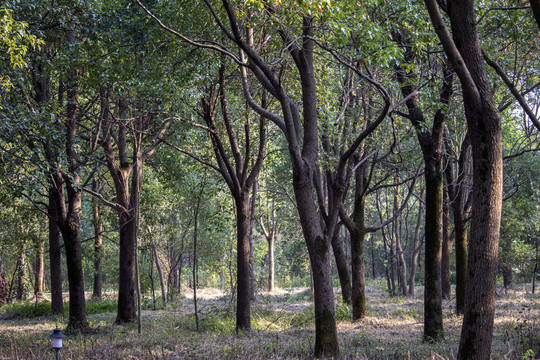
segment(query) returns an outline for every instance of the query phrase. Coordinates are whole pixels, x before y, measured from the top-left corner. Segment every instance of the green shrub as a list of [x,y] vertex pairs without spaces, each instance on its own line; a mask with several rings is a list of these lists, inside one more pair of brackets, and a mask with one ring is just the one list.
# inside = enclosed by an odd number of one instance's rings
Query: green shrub
[[33,317],[44,316],[50,314],[51,310],[51,304],[47,301],[37,303],[33,302],[19,302],[8,304],[4,307],[5,314],[10,314],[21,317],[28,318]]
[[86,311],[87,315],[104,313],[113,312],[117,311],[117,302],[112,300],[99,300],[95,301],[90,301],[86,302]]
[[335,312],[336,321],[348,321],[352,320],[352,311],[351,307],[347,304],[343,303],[339,302],[336,307]]

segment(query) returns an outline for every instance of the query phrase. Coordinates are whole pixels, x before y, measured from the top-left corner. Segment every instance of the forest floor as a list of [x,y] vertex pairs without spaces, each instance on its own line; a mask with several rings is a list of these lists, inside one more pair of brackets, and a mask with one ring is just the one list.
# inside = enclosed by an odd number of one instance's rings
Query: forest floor
[[[67,336],[60,359],[312,359],[314,336],[312,301],[309,289],[279,289],[272,293],[260,292],[252,306],[253,331],[235,334],[234,310],[230,295],[214,289],[202,289],[198,291],[199,331],[196,331],[192,293],[169,303],[163,309],[151,310],[153,302],[146,300],[142,316],[142,335],[138,334],[136,324],[114,325],[115,312],[101,313],[87,316],[92,329],[87,333]],[[350,322],[351,310],[338,299],[336,313],[341,351],[340,359],[454,359],[457,352],[461,322],[461,317],[454,315],[455,299],[443,301],[445,340],[432,344],[422,342],[423,316],[422,288],[417,288],[415,297],[391,297],[376,283],[368,288],[368,317],[358,322]],[[540,359],[540,294],[531,294],[528,286],[520,286],[510,293],[498,290],[492,359]],[[52,359],[53,355],[48,337],[58,321],[61,328],[65,328],[67,319],[55,319],[49,316],[26,318],[11,316],[0,308],[0,359]]]

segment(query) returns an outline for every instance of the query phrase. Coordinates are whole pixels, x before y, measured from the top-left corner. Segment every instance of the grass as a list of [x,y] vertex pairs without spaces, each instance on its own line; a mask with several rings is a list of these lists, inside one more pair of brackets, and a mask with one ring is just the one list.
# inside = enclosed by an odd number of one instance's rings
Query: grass
[[[88,334],[66,337],[61,359],[312,359],[314,335],[313,314],[311,294],[307,289],[279,290],[272,293],[261,292],[252,306],[252,331],[239,334],[235,333],[234,307],[227,296],[215,289],[202,289],[198,292],[200,299],[199,307],[200,329],[196,332],[192,301],[188,297],[156,311],[143,310],[143,335],[138,335],[136,324],[114,326],[116,306],[114,301],[91,302],[87,304],[92,331]],[[453,315],[455,300],[443,301],[445,332],[445,340],[435,344],[421,342],[423,310],[422,298],[390,297],[374,283],[368,290],[368,316],[359,322],[351,322],[351,309],[338,300],[336,312],[341,350],[340,359],[454,359],[458,346],[461,318]],[[492,358],[516,360],[537,358],[540,354],[540,297],[519,289],[511,294],[500,293],[497,302]],[[58,319],[37,312],[28,317],[28,304],[19,304],[0,307],[0,359],[51,359],[52,352],[48,338]],[[65,327],[67,319],[59,319],[61,328]]]

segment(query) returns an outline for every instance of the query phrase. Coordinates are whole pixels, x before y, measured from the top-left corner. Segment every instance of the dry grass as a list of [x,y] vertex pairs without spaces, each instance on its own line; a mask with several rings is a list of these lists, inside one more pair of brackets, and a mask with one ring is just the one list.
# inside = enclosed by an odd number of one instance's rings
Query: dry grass
[[[198,290],[201,325],[199,333],[195,331],[192,301],[189,297],[170,303],[165,310],[143,311],[143,336],[138,335],[136,325],[114,326],[115,313],[89,315],[92,330],[89,334],[67,337],[61,359],[312,359],[314,333],[310,292],[303,289],[286,290],[280,289],[272,293],[261,292],[252,308],[253,331],[238,335],[234,333],[234,315],[231,309],[230,297],[215,289]],[[412,298],[390,297],[375,286],[368,289],[368,316],[360,322],[346,321],[351,309],[339,303],[337,313],[341,352],[340,359],[454,359],[457,351],[461,319],[453,314],[454,300],[444,301],[445,340],[434,345],[421,342],[423,308],[422,297]],[[540,355],[540,334],[537,322],[540,314],[540,295],[527,293],[526,289],[521,288],[510,294],[498,295],[492,359],[528,359],[524,357],[528,348]],[[4,316],[0,323],[0,359],[51,359],[52,354],[48,337],[56,323],[50,318],[8,319]],[[423,289],[416,289],[420,295]]]

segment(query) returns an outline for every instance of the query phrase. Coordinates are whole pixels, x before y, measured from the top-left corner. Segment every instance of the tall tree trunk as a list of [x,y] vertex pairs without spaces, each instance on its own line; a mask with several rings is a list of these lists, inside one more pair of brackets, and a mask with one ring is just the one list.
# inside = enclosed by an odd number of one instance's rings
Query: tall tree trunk
[[[103,229],[101,217],[101,207],[97,200],[93,199],[93,214],[94,236],[94,271],[93,294],[93,298],[97,299],[101,299],[102,295],[102,241],[103,237],[102,233]],[[92,186],[93,190],[97,192],[97,183],[94,181]]]
[[448,184],[445,183],[443,193],[443,222],[442,245],[441,274],[441,287],[442,295],[444,299],[449,300],[451,296],[450,269],[450,254],[453,243],[450,232],[450,214],[449,203]]
[[454,176],[454,166],[450,158],[447,162],[446,174],[449,196],[451,200],[454,223],[455,245],[456,271],[456,314],[464,314],[466,278],[467,270],[467,237],[468,215],[470,212],[470,202],[465,198],[468,192],[467,179],[469,175],[469,160],[470,137],[466,135],[461,145],[461,149],[457,165],[457,176]]
[[501,265],[503,277],[503,283],[505,290],[512,289],[513,285],[513,280],[512,261],[511,256],[512,258],[512,240],[509,238],[503,240],[502,245],[502,249],[503,253],[507,255]]
[[465,298],[467,283],[467,267],[468,269],[467,260],[468,256],[467,233],[467,221],[456,215],[454,211],[454,222],[456,249],[456,314],[464,314],[465,308]]
[[274,291],[275,279],[275,263],[274,254],[275,236],[273,232],[272,233],[267,239],[268,245],[268,289],[269,293]]
[[496,106],[484,66],[473,0],[455,0],[447,2],[453,38],[446,27],[435,0],[425,0],[432,22],[443,45],[444,49],[461,81],[466,115],[472,150],[473,168],[471,235],[468,256],[468,265],[465,310],[458,354],[458,359],[490,359],[495,308],[496,277],[498,248],[502,202],[502,135],[500,114]]
[[16,267],[17,267],[17,289],[15,295],[15,299],[21,301],[26,299],[27,282],[26,271],[27,264],[26,263],[27,258],[26,253],[26,240],[23,240],[22,246],[20,247],[20,251],[18,255]]
[[44,292],[43,288],[44,280],[44,246],[45,242],[43,238],[39,237],[35,241],[35,267],[34,276],[35,274],[34,283],[34,296],[37,302],[44,298]]
[[415,294],[415,285],[416,283],[415,278],[417,270],[418,264],[418,258],[420,253],[422,249],[422,242],[420,237],[420,233],[421,223],[423,211],[423,202],[420,200],[418,210],[418,215],[411,248],[410,268],[409,283],[409,295],[414,296]]
[[424,308],[424,339],[431,341],[441,338],[443,334],[442,302],[441,281],[441,258],[442,254],[441,250],[442,212],[442,191],[443,185],[441,161],[436,162],[426,161],[425,177],[426,189],[425,250],[425,265]]
[[324,236],[320,226],[319,217],[313,196],[312,175],[313,167],[309,170],[300,164],[294,164],[293,169],[294,189],[300,217],[300,221],[309,252],[311,268],[313,273],[313,282],[316,336],[315,343],[315,356],[325,355],[332,356],[339,352],[334,304],[334,296],[332,284],[330,241]]
[[337,268],[342,292],[342,296],[343,302],[347,304],[351,304],[351,278],[349,272],[347,260],[343,247],[343,242],[339,235],[340,230],[340,226],[336,226],[332,240],[332,247]]
[[56,199],[59,197],[54,195],[54,192],[61,191],[52,185],[51,184],[49,191],[49,198],[48,213],[49,217],[48,221],[49,233],[49,264],[51,288],[51,314],[64,314],[63,304],[62,281],[61,253],[60,230],[57,221],[57,210]]
[[[366,316],[366,305],[365,282],[364,242],[366,234],[363,227],[359,226],[351,233],[351,237],[352,281],[352,297],[353,317],[353,321],[361,319]],[[355,204],[355,206],[360,206],[364,207],[364,204]]]
[[[118,300],[118,306],[116,322],[119,323],[134,322],[136,319],[136,308],[135,257],[137,237],[137,225],[136,218],[138,203],[130,202],[139,187],[137,175],[132,174],[132,183],[130,199],[125,202],[127,211],[120,211],[119,218],[119,225],[120,229],[119,234],[120,245],[119,250],[119,277]],[[124,188],[128,189],[127,180]]]
[[[446,112],[453,90],[453,74],[449,68],[449,64],[444,64],[443,71],[444,76],[439,98],[440,106],[434,116],[431,132],[427,130],[425,117],[423,111],[419,106],[417,96],[413,97],[406,102],[409,113],[409,119],[415,128],[417,137],[422,151],[425,167],[424,173],[426,188],[425,200],[426,204],[425,233],[425,275],[424,298],[424,340],[433,341],[444,338],[443,329],[441,277],[442,240],[443,172],[443,138],[446,119]],[[406,71],[398,66],[396,72],[403,95],[407,96],[417,91],[415,83],[417,77],[415,73]],[[414,62],[416,55],[406,38],[399,33],[394,32],[394,39],[406,48],[405,57],[409,65]]]
[[5,279],[4,272],[2,256],[0,254],[0,305],[7,303],[8,299],[8,295],[7,286]]
[[[394,228],[394,236],[396,240],[396,251],[398,259],[399,279],[399,286],[404,297],[408,294],[408,289],[406,277],[406,264],[405,260],[404,253],[401,243],[401,236],[399,224],[399,217],[396,218],[393,224]],[[394,213],[398,212],[399,206],[398,200],[399,196],[399,186],[397,186],[394,195]]]
[[250,256],[250,300],[253,301],[256,299],[256,285],[255,268],[254,249],[254,245],[253,228],[255,224],[256,201],[258,189],[258,180],[255,180],[252,187],[252,193],[250,199],[250,207],[249,205],[250,213],[250,229],[249,234]]
[[157,249],[155,245],[153,245],[153,247],[154,259],[156,263],[156,267],[158,271],[160,282],[161,289],[162,299],[164,306],[167,302],[167,286],[165,280],[164,272],[160,263]]
[[238,199],[235,199],[237,228],[237,303],[236,326],[236,331],[245,330],[249,330],[251,327],[250,306],[251,290],[250,251],[250,231],[251,227],[249,199],[249,194],[244,193],[240,195]]

